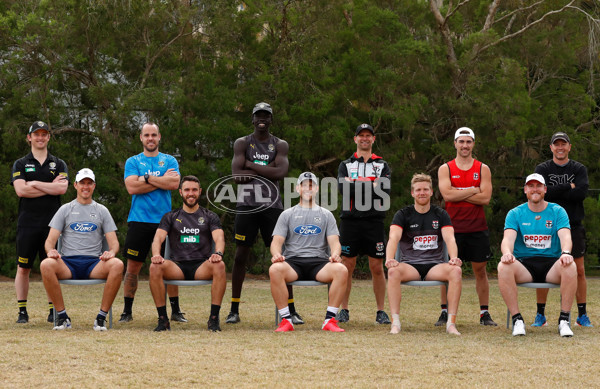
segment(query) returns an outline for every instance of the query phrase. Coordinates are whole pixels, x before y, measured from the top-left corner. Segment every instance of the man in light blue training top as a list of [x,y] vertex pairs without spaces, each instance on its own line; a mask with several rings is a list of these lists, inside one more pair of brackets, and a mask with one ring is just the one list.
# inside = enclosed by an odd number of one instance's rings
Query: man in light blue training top
[[[77,191],[77,198],[59,209],[50,222],[50,230],[45,246],[48,257],[41,264],[40,268],[45,288],[54,304],[58,317],[53,330],[63,330],[71,328],[71,321],[66,312],[59,282],[63,279],[106,279],[100,310],[94,322],[93,329],[97,331],[106,331],[106,316],[112,305],[120,286],[123,269],[123,262],[115,256],[119,249],[119,243],[115,232],[117,228],[111,215],[106,207],[95,202],[92,198],[95,187],[95,176],[91,169],[84,168],[77,173],[74,186]],[[59,252],[55,249],[58,238],[62,233],[62,245]],[[105,236],[108,243],[109,249],[103,252],[102,246]]]
[[517,297],[517,283],[525,283],[529,282],[542,283],[546,282],[560,284],[561,300],[561,310],[558,322],[558,331],[561,337],[572,337],[573,333],[570,327],[570,311],[577,286],[577,270],[571,252],[572,245],[569,221],[566,211],[560,205],[543,200],[547,189],[542,175],[535,173],[527,176],[524,191],[529,201],[509,211],[506,217],[504,235],[501,245],[502,256],[498,268],[498,282],[501,293],[512,315],[513,327],[513,336],[524,336],[526,332],[524,320],[520,313]]
[[[138,283],[138,275],[145,261],[153,240],[157,228],[163,215],[171,210],[171,191],[179,188],[180,175],[178,163],[173,156],[159,152],[159,145],[161,138],[158,125],[154,123],[146,123],[142,126],[140,138],[144,149],[142,153],[131,157],[126,161],[124,179],[128,191],[132,196],[132,202],[128,220],[128,229],[124,249],[124,255],[127,259],[127,268],[124,281],[124,309],[119,322],[128,322],[132,320],[132,307]],[[180,310],[177,286],[170,285],[167,289],[170,297],[172,312],[171,321],[187,322]]]

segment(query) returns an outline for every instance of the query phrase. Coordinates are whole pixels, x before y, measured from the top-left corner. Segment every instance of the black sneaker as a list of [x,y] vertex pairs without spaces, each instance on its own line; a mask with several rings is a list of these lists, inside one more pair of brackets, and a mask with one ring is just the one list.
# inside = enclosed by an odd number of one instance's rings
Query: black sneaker
[[391,324],[391,322],[388,316],[383,310],[378,310],[376,316],[376,324]]
[[54,325],[53,330],[65,330],[70,329],[72,328],[70,319],[68,316],[63,318],[59,317],[57,318],[57,322],[55,326]]
[[133,319],[132,315],[131,313],[127,313],[123,312],[118,322],[121,323],[131,322]]
[[220,331],[221,331],[219,320],[220,319],[216,316],[210,316],[208,322],[207,321],[208,330],[215,332]]
[[291,314],[291,320],[294,325],[300,325],[304,324],[304,322],[301,316],[296,312],[295,312]]
[[349,320],[349,310],[347,309],[340,309],[338,313],[335,318],[337,322],[343,323],[344,322],[348,322]]
[[437,323],[436,321],[435,326],[445,326],[447,322],[448,318],[448,316],[447,311],[442,311],[439,317]]
[[491,316],[488,311],[485,311],[480,317],[480,324],[486,326],[497,326],[497,322],[496,324],[492,319]]
[[29,317],[27,313],[22,313],[20,312],[18,316],[18,320],[15,322],[21,324],[28,323]]
[[239,314],[239,313],[230,312],[227,317],[225,322],[229,324],[233,324],[237,323],[241,321]]
[[54,322],[54,310],[52,309],[50,309],[49,314],[47,318],[47,322],[52,323]]
[[175,312],[177,313],[172,313],[171,317],[171,321],[180,322],[185,323],[189,321],[184,317],[184,313],[182,312]]
[[170,331],[170,323],[166,316],[160,316],[158,319],[158,324],[156,328],[154,330],[155,332],[164,331]]

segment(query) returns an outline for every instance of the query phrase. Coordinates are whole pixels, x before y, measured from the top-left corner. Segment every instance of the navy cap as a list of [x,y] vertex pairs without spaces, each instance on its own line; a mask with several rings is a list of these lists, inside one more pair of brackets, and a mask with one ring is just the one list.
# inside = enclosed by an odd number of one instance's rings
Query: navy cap
[[356,136],[363,130],[367,130],[371,132],[374,136],[374,130],[372,126],[366,123],[363,123],[358,126],[355,132],[355,136]]
[[49,128],[47,124],[42,121],[35,121],[30,127],[28,131],[28,134],[31,134],[38,130],[44,130],[49,132]]
[[253,115],[257,112],[261,111],[265,111],[273,115],[272,107],[267,103],[265,102],[260,102],[254,106],[252,113]]

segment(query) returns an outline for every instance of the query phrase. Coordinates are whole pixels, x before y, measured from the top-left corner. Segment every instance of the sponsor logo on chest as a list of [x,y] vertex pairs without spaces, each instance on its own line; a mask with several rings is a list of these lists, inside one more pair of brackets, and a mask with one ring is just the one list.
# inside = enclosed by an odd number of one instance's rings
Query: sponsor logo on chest
[[438,248],[438,235],[423,235],[421,236],[415,236],[413,240],[413,250],[429,250]]
[[308,225],[301,225],[296,227],[293,231],[297,234],[306,236],[311,235],[316,235],[320,234],[322,230],[321,229],[320,227],[315,225],[310,224]]
[[84,232],[84,233],[96,231],[98,227],[96,224],[88,222],[76,222],[70,224],[69,227],[72,230],[76,232]]
[[181,234],[198,234],[200,233],[200,229],[198,228],[193,228],[183,227],[180,231]]
[[543,235],[532,234],[528,235],[524,235],[523,240],[526,247],[536,249],[547,249],[551,247],[552,237],[551,235]]
[[199,235],[181,235],[180,238],[180,243],[199,243],[200,241]]

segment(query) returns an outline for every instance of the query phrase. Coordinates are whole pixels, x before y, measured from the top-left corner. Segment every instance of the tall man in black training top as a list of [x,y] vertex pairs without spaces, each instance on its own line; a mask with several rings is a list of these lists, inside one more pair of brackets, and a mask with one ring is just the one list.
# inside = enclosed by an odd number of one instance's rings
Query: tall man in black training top
[[[235,224],[235,235],[236,249],[232,274],[232,290],[231,309],[225,323],[236,323],[240,321],[239,308],[242,287],[246,272],[246,263],[249,257],[251,249],[256,240],[259,229],[266,248],[271,246],[272,233],[279,216],[283,210],[283,206],[279,189],[279,181],[287,176],[289,164],[287,156],[289,147],[287,142],[272,135],[269,130],[273,120],[273,113],[272,108],[268,103],[262,102],[255,105],[252,114],[253,133],[237,139],[234,144],[234,154],[232,162],[232,172],[238,185],[238,191]],[[290,312],[294,324],[303,324],[302,318],[296,312],[294,307],[292,289],[288,286]]]
[[[547,187],[546,200],[558,204],[566,210],[571,228],[572,250],[572,255],[577,268],[577,286],[576,297],[578,310],[577,325],[585,327],[593,327],[586,311],[586,305],[587,283],[585,275],[584,256],[586,249],[586,233],[582,223],[584,216],[584,206],[583,202],[587,194],[589,184],[586,166],[568,158],[571,147],[570,139],[565,132],[557,132],[551,137],[550,148],[553,158],[540,164],[536,167],[535,172],[541,174],[546,181]],[[537,289],[537,298],[538,308],[536,317],[532,326],[546,326],[545,309],[548,289]]]
[[[42,261],[47,257],[44,245],[50,229],[48,225],[54,214],[60,207],[60,195],[64,194],[68,187],[68,170],[64,161],[54,156],[48,152],[48,144],[51,136],[48,125],[41,121],[36,121],[30,126],[27,136],[27,140],[31,147],[31,152],[13,164],[11,182],[19,199],[19,207],[17,229],[17,273],[15,279],[15,285],[19,309],[19,313],[17,323],[26,323],[30,320],[26,308],[29,288],[29,276],[37,255]],[[53,311],[52,304],[49,298],[50,312],[47,320],[53,323]]]

